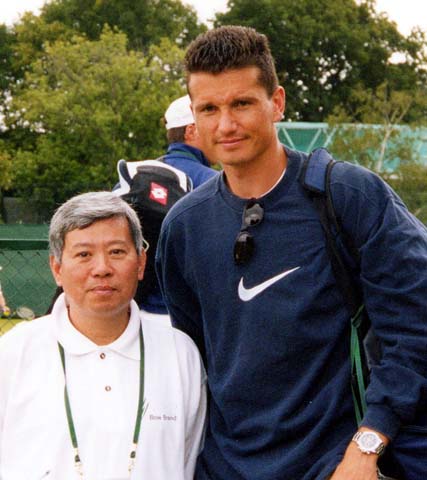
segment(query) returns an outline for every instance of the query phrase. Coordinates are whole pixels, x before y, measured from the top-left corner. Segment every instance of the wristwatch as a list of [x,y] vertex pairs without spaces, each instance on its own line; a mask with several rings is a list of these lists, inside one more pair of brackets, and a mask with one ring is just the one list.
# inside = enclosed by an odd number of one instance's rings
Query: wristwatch
[[385,446],[378,434],[373,431],[359,431],[353,436],[352,440],[357,444],[359,449],[364,453],[369,454],[375,454],[380,455],[384,452]]

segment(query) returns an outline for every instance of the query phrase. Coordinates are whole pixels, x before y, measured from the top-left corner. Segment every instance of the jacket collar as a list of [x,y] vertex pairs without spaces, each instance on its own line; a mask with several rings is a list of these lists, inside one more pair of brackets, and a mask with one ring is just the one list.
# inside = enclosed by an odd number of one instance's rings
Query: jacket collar
[[205,166],[210,167],[210,165],[207,159],[204,155],[202,151],[196,148],[186,144],[177,142],[169,145],[167,152],[167,155],[172,154],[175,156],[182,156],[183,158],[187,158],[192,161],[199,163]]
[[64,293],[56,301],[52,311],[52,315],[55,321],[55,335],[58,342],[60,342],[66,352],[72,355],[85,355],[99,350],[106,351],[113,351],[130,359],[139,360],[140,356],[140,351],[138,337],[139,329],[141,322],[138,305],[133,301],[131,303],[131,313],[128,325],[119,338],[107,345],[99,346],[92,341],[76,329],[69,319]]

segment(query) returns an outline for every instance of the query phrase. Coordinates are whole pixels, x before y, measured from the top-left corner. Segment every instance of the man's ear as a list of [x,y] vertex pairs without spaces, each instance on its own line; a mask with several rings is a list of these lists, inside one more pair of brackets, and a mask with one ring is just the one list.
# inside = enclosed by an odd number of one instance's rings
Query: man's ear
[[49,260],[51,271],[57,285],[58,286],[62,286],[61,273],[61,263],[58,262],[53,255],[49,255]]
[[146,264],[146,259],[147,257],[145,252],[143,251],[138,257],[138,280],[140,281],[143,279],[144,275],[145,268]]
[[281,121],[284,117],[284,113],[286,105],[286,94],[284,88],[280,86],[278,86],[272,96],[273,105],[274,111],[274,117],[273,121],[276,122]]
[[184,137],[185,143],[189,143],[193,142],[198,139],[198,134],[197,129],[195,124],[190,124],[185,127]]

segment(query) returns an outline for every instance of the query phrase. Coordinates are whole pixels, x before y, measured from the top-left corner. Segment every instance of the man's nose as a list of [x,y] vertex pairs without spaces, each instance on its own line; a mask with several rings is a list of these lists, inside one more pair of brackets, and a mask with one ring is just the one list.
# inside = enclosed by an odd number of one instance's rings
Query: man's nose
[[92,271],[94,275],[101,276],[106,276],[111,275],[113,268],[112,270],[111,260],[108,255],[109,254],[100,253],[94,257],[93,269]]
[[219,123],[218,124],[218,129],[219,129],[221,133],[226,133],[233,132],[236,128],[237,124],[235,119],[231,112],[227,110],[225,110],[220,113]]

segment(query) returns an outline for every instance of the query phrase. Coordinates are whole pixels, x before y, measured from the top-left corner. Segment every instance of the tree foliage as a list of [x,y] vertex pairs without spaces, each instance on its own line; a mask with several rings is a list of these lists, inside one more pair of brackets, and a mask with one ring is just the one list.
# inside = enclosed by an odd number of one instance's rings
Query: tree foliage
[[0,192],[11,187],[12,186],[13,172],[13,163],[11,154],[7,150],[5,146],[4,142],[0,141]]
[[12,58],[12,76],[15,81],[21,79],[31,67],[35,60],[43,55],[44,51],[44,46],[59,40],[67,41],[71,39],[76,32],[64,24],[55,21],[50,23],[46,22],[43,17],[37,16],[30,12],[26,12],[18,23],[14,25],[12,32],[15,40],[13,47]]
[[[70,43],[75,35],[91,40],[99,40],[103,27],[108,24],[112,30],[120,29],[128,36],[127,49],[143,52],[148,63],[150,55],[156,55],[156,48],[168,39],[171,51],[186,44],[206,27],[198,23],[194,9],[177,0],[52,0],[46,2],[39,16],[27,12],[11,28],[0,24],[0,123],[5,114],[9,125],[14,127],[7,130],[0,128],[0,136],[8,145],[9,151],[37,151],[36,143],[38,136],[35,131],[25,127],[24,122],[14,121],[21,115],[10,104],[10,92],[24,91],[28,84],[25,79],[35,67],[37,75],[49,56],[48,49],[56,42]],[[170,81],[171,71],[165,79]]]
[[[386,80],[392,89],[409,90],[421,81],[425,82],[425,57],[423,51],[425,44],[424,34],[419,30],[406,38],[399,33],[394,23],[374,11],[374,0],[366,0],[358,3],[354,0],[333,1],[327,0],[246,0],[230,0],[228,12],[216,16],[215,25],[238,24],[251,26],[267,35],[275,58],[280,82],[286,87],[288,100],[287,118],[292,120],[321,121],[331,113],[338,104],[346,110],[350,108],[348,100],[352,90],[361,84],[363,88],[375,89]],[[404,58],[404,63],[391,64],[390,60],[399,51]]]
[[130,48],[147,52],[150,45],[158,43],[162,38],[167,38],[183,46],[188,44],[204,27],[199,24],[195,10],[179,1],[173,0],[52,0],[43,7],[41,16],[47,24],[58,22],[82,34],[93,40],[98,39],[105,24],[112,28],[116,27],[127,34]]
[[390,175],[385,175],[385,178],[399,195],[405,203],[410,211],[422,222],[427,225],[427,166],[417,163],[405,163],[399,167],[395,173]]
[[[25,13],[17,23],[10,30],[4,25],[0,25],[0,89],[7,88],[7,82],[20,80],[34,61],[43,55],[45,46],[59,40],[69,41],[76,33],[91,40],[99,39],[105,25],[113,29],[118,29],[128,36],[128,48],[142,51],[147,54],[151,46],[158,44],[165,37],[182,47],[207,28],[198,22],[195,10],[176,0],[49,0],[42,8],[39,16],[29,12]],[[7,78],[6,82],[1,80]]]
[[121,158],[131,159],[152,158],[158,156],[165,144],[165,134],[160,120],[168,104],[183,92],[181,65],[183,51],[166,39],[158,46],[152,47],[148,55],[127,50],[126,35],[106,28],[99,40],[91,41],[77,35],[69,42],[59,41],[46,47],[44,56],[36,61],[20,83],[15,88],[8,118],[8,126],[11,130],[24,128],[36,135],[34,148],[17,151],[15,158],[16,171],[15,184],[16,193],[35,200],[41,210],[48,216],[54,206],[78,192],[94,189],[110,189],[116,181],[116,163]]
[[0,93],[6,91],[11,80],[11,75],[13,55],[13,51],[14,37],[11,31],[4,24],[0,24]]

